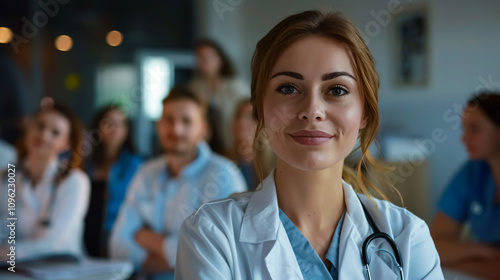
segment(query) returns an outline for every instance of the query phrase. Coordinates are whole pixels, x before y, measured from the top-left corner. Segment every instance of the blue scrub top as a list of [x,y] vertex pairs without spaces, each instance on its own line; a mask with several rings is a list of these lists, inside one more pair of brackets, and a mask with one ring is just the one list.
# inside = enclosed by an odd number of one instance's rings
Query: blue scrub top
[[491,243],[500,245],[500,204],[495,204],[496,184],[492,172],[487,162],[483,161],[468,161],[459,171],[455,176],[444,193],[439,204],[439,209],[451,218],[460,223],[470,223],[472,233],[475,240],[482,242]]
[[329,272],[326,266],[305,237],[280,208],[279,210],[279,217],[285,229],[292,247],[301,271],[304,279],[306,280],[325,279],[338,279],[338,258],[339,250],[340,234],[345,214],[345,210],[336,228],[329,248],[326,255],[326,259],[332,263],[331,267]]

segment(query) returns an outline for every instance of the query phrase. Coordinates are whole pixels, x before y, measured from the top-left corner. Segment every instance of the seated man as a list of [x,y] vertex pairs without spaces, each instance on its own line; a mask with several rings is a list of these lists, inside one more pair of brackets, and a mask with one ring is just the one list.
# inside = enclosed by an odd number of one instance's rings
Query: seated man
[[138,272],[153,275],[155,279],[173,279],[173,270],[175,265],[178,235],[182,221],[205,202],[226,197],[233,193],[246,191],[246,184],[237,167],[230,161],[212,152],[206,143],[202,141],[206,133],[205,108],[204,104],[196,95],[186,88],[176,86],[163,101],[163,115],[156,125],[161,146],[165,150],[165,154],[144,164],[133,180],[112,232],[110,244],[111,257],[117,259],[130,259]]

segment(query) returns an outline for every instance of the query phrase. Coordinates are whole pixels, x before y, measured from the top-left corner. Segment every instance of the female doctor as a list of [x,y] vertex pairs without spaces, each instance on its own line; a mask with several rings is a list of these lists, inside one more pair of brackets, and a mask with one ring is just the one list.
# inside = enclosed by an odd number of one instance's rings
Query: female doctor
[[[264,130],[277,157],[276,167],[262,183],[260,189],[205,204],[184,221],[180,234],[175,275],[177,279],[443,279],[438,255],[426,224],[408,211],[370,196],[368,188],[378,191],[360,172],[362,164],[378,167],[367,149],[378,130],[378,114],[377,93],[379,82],[373,58],[353,24],[337,13],[323,13],[316,11],[307,11],[284,19],[258,42],[252,63],[252,94],[253,112],[258,124],[257,133]],[[362,158],[357,167],[357,176],[348,176],[344,169],[344,160],[353,149],[358,136],[361,144]]]

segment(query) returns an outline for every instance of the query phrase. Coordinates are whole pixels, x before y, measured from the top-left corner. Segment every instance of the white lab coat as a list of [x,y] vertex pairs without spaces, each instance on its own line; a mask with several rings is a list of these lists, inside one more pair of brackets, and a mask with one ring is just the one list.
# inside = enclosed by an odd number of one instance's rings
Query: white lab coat
[[[185,220],[182,226],[179,239],[175,279],[251,279],[255,280],[264,279],[303,279],[301,272],[286,232],[280,220],[273,172],[264,180],[262,190],[232,196],[228,198],[207,203],[200,207],[195,213]],[[381,231],[385,232],[395,240],[400,250],[406,279],[444,279],[440,265],[440,260],[426,223],[405,209],[395,206],[389,202],[376,200],[378,209],[372,204],[366,196],[360,195],[361,199]],[[362,206],[351,185],[343,181],[344,192],[347,209],[340,237],[338,279],[365,279],[365,272],[361,260],[361,250],[363,242],[372,232],[363,212]],[[372,254],[370,264],[372,278],[386,280],[399,279],[399,275],[392,270],[393,265],[382,255]],[[390,249],[386,242],[376,238],[370,248],[381,248]]]

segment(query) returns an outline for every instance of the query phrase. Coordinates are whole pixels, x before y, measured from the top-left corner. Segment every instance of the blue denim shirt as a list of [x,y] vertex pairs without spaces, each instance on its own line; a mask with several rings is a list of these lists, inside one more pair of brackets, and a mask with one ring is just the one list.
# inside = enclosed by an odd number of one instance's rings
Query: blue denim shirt
[[[107,232],[111,232],[114,223],[116,219],[121,205],[124,199],[130,183],[132,179],[142,162],[142,158],[125,150],[120,153],[118,160],[112,165],[112,166],[109,172],[108,179],[108,198],[105,215],[104,227]],[[89,161],[86,165],[86,169],[91,179],[95,170],[95,165]]]
[[280,208],[279,210],[279,217],[285,229],[291,244],[298,263],[304,279],[306,280],[325,279],[338,279],[338,258],[340,235],[345,214],[344,212],[336,228],[329,248],[326,255],[326,259],[332,263],[331,267],[329,272],[326,266],[305,237]]

